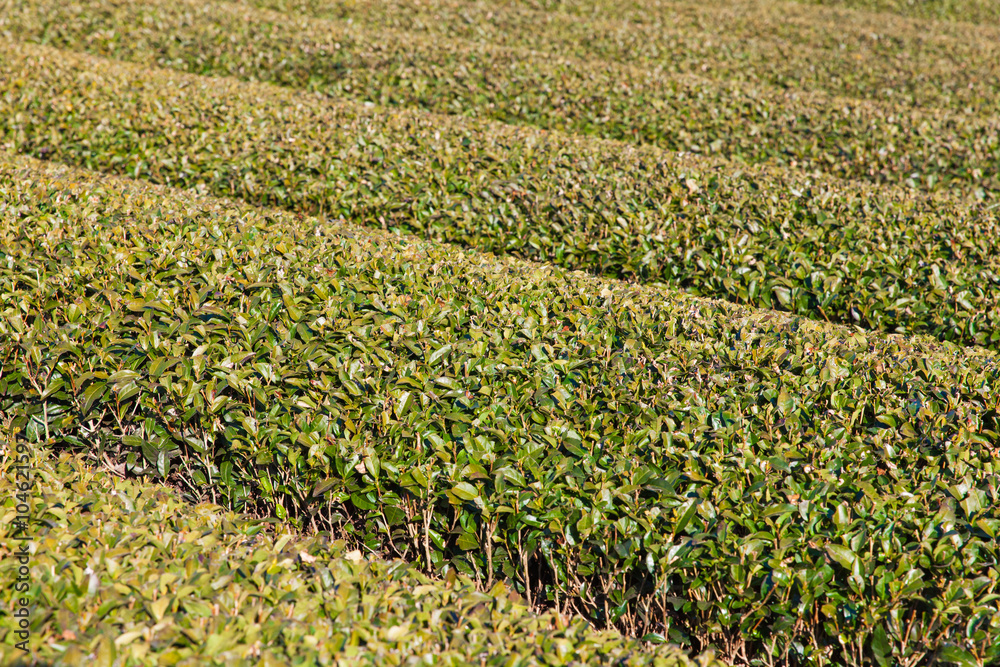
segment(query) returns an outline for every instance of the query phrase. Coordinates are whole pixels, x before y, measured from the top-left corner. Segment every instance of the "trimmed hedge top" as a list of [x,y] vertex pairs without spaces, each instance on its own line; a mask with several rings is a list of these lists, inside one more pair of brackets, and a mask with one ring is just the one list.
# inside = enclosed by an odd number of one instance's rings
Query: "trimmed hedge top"
[[[1000,27],[993,25],[936,24],[917,20],[789,2],[694,2],[690,0],[574,3],[538,3],[456,0],[387,0],[344,2],[333,0],[240,0],[239,4],[340,21],[332,30],[343,30],[347,21],[359,31],[393,28],[411,34],[480,42],[590,60],[630,63],[669,72],[691,72],[710,79],[764,83],[792,89],[825,90],[836,95],[931,107],[996,111],[1000,86]],[[289,24],[300,20],[286,17]]]
[[887,331],[929,333],[943,339],[995,348],[1000,347],[1000,237],[997,206],[944,194],[932,196],[761,167],[741,169],[726,161],[682,157],[655,149],[410,110],[398,111],[324,99],[288,89],[144,68],[34,46],[0,43],[5,55],[0,66],[0,143],[30,154],[177,185],[203,187],[216,194],[410,232],[482,250],[514,254],[611,277],[665,282],[692,292]]
[[645,287],[627,285],[291,215],[17,159],[3,166],[0,286],[6,306],[0,317],[0,408],[23,435],[105,454],[129,473],[159,474],[196,496],[340,531],[358,543],[476,578],[487,587],[507,576],[530,601],[579,610],[595,622],[695,646],[734,646],[750,655],[836,661],[849,654],[992,657],[998,645],[998,369],[995,353],[916,338],[884,337]]
[[916,109],[884,98],[877,101],[846,98],[833,91],[791,91],[770,85],[663,72],[660,68],[569,57],[390,31],[372,31],[323,21],[314,26],[307,20],[223,4],[162,0],[137,6],[106,0],[82,8],[53,0],[38,0],[21,5],[34,11],[13,13],[9,27],[13,35],[44,40],[56,46],[107,54],[145,64],[162,64],[212,76],[231,75],[317,90],[338,99],[351,98],[387,106],[403,106],[650,145],[669,150],[724,156],[750,164],[768,162],[882,184],[905,184],[920,190],[962,191],[994,198],[1000,189],[1000,121],[990,108],[982,116],[965,112],[960,103]]

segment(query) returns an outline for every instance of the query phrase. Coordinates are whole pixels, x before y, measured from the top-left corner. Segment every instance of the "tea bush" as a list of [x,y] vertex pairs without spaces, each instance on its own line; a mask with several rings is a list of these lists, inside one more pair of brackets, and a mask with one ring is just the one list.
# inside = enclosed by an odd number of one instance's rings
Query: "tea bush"
[[[1000,84],[1000,30],[994,25],[932,25],[908,19],[790,2],[740,2],[712,3],[675,0],[665,3],[565,3],[544,9],[540,3],[519,3],[386,0],[347,3],[328,0],[243,0],[238,4],[339,21],[334,29],[345,30],[349,24],[371,36],[374,30],[390,28],[408,33],[491,44],[579,58],[635,64],[668,72],[688,72],[712,79],[762,83],[793,89],[818,89],[844,96],[940,108],[973,109],[982,113],[996,113]],[[266,15],[246,12],[244,16],[268,23]],[[308,31],[310,25],[285,17]]]
[[256,12],[231,5],[180,0],[138,5],[108,0],[79,7],[52,0],[18,4],[35,9],[8,26],[13,35],[41,38],[55,46],[107,54],[145,64],[163,64],[205,75],[229,75],[312,89],[338,99],[347,97],[384,105],[417,108],[657,146],[670,150],[727,156],[747,163],[772,162],[878,183],[907,184],[922,190],[962,190],[995,197],[1000,186],[1000,121],[995,114],[969,115],[956,105],[945,109],[848,98],[821,91],[791,91],[758,83],[748,84],[595,60],[583,61],[563,56],[386,31],[356,30],[325,22],[314,27],[307,19],[290,20],[288,15]]
[[[363,556],[340,541],[300,536],[282,527],[274,530],[210,504],[192,505],[172,489],[157,484],[121,479],[67,454],[55,459],[38,450],[30,454],[35,521],[30,566],[32,631],[29,648],[35,659],[66,665],[339,665],[413,665],[417,664],[538,665],[598,664],[715,667],[710,655],[693,661],[676,647],[645,648],[612,632],[594,632],[580,619],[566,619],[551,611],[537,616],[501,583],[486,595],[464,578],[434,581],[404,563]],[[0,663],[13,664],[21,655],[13,646],[9,607],[0,610]],[[18,489],[13,470],[4,464],[0,477],[5,513],[12,516]],[[19,562],[6,555],[0,565],[0,582],[13,591]],[[0,534],[6,544],[18,534],[5,519]]]
[[177,185],[205,187],[213,193],[410,232],[487,251],[514,254],[611,277],[664,282],[697,293],[885,331],[930,333],[943,339],[995,348],[1000,344],[998,208],[951,195],[924,195],[759,167],[740,169],[725,161],[678,157],[663,151],[469,119],[367,107],[353,102],[336,103],[282,88],[141,68],[34,46],[7,44],[0,70],[0,142],[24,153]]
[[581,612],[595,623],[699,648],[714,644],[731,660],[760,658],[819,663],[951,661],[985,665],[1000,651],[997,466],[998,365],[995,353],[918,337],[882,336],[644,286],[630,285],[319,219],[8,157],[0,170],[0,361],[0,407],[18,436],[91,452],[127,473],[161,477],[195,497],[340,533],[358,545],[468,576],[487,589],[509,577],[531,604]]

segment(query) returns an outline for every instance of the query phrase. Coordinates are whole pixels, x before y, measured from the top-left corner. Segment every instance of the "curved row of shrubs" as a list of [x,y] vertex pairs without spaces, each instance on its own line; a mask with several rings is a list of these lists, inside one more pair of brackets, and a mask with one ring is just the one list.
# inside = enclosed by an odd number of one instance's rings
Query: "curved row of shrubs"
[[736,80],[794,89],[823,90],[842,96],[923,106],[996,113],[1000,88],[1000,29],[995,25],[943,25],[853,11],[782,2],[709,3],[686,0],[657,3],[644,0],[639,6],[604,2],[587,3],[587,8],[564,2],[548,9],[537,3],[518,3],[387,0],[347,3],[328,0],[238,0],[241,5],[275,10],[343,22],[369,34],[387,28],[448,39],[455,38],[584,59],[628,63],[675,73],[686,72],[717,80]]
[[85,9],[52,0],[33,0],[20,6],[30,10],[12,14],[7,28],[20,39],[42,39],[53,46],[111,56],[147,65],[167,65],[200,74],[234,76],[318,91],[335,99],[356,99],[386,106],[402,106],[656,146],[669,150],[723,156],[747,163],[767,162],[881,184],[906,184],[918,190],[960,191],[994,198],[1000,188],[1000,121],[995,114],[974,115],[955,107],[915,108],[887,100],[857,100],[817,91],[790,91],[771,86],[663,72],[654,67],[579,60],[556,55],[390,31],[373,31],[268,12],[185,0],[123,5],[112,0],[87,4]]
[[357,544],[474,578],[486,588],[509,577],[530,602],[581,612],[595,623],[700,648],[715,644],[726,656],[842,664],[861,654],[891,660],[995,661],[1000,635],[998,601],[998,365],[995,353],[926,339],[875,335],[651,288],[619,283],[358,228],[8,157],[0,171],[4,215],[0,224],[0,409],[22,437],[88,451],[131,474],[159,475],[192,496],[346,535]]
[[410,232],[495,253],[509,253],[611,277],[662,282],[704,295],[887,331],[930,333],[943,339],[995,348],[1000,344],[998,208],[948,196],[923,196],[762,168],[738,169],[728,162],[681,157],[657,150],[466,119],[328,101],[276,87],[142,68],[34,46],[6,44],[0,86],[0,143],[24,153],[176,185],[205,187],[213,193]]

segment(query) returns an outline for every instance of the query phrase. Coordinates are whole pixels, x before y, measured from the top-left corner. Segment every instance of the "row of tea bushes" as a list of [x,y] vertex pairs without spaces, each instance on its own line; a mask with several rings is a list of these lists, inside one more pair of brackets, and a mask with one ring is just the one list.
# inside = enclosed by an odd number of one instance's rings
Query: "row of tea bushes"
[[368,31],[388,28],[571,56],[585,60],[603,60],[660,68],[667,72],[689,72],[713,79],[745,81],[795,89],[824,90],[844,96],[991,113],[997,111],[1000,88],[1000,28],[980,26],[930,25],[924,22],[782,2],[739,2],[713,3],[681,1],[653,7],[643,1],[641,11],[625,12],[620,4],[595,6],[593,15],[565,11],[564,7],[546,9],[524,3],[387,0],[345,3],[328,0],[242,0],[241,4],[342,21]]
[[319,91],[335,99],[352,98],[388,106],[404,106],[657,146],[663,149],[725,156],[749,163],[768,162],[878,183],[906,184],[921,190],[959,190],[994,196],[1000,187],[1000,117],[938,108],[915,109],[908,105],[851,99],[820,92],[793,92],[770,86],[666,73],[655,68],[591,61],[400,32],[361,29],[232,5],[168,0],[137,5],[106,0],[75,6],[52,0],[36,0],[18,5],[30,9],[13,15],[7,29],[19,38],[41,39],[55,47],[87,51],[147,65],[165,65],[200,74],[233,76]]
[[512,253],[606,276],[665,282],[701,294],[879,329],[930,333],[943,339],[995,348],[999,345],[1000,231],[996,206],[939,196],[932,197],[761,168],[737,169],[727,162],[680,157],[657,150],[466,119],[332,102],[280,88],[146,69],[29,45],[0,44],[0,143],[29,154],[176,185],[205,187],[214,194],[403,230],[496,253]]
[[[303,536],[235,515],[216,505],[185,503],[175,490],[156,484],[121,479],[77,456],[50,457],[29,444],[19,443],[31,460],[29,492],[33,499],[32,553],[27,557],[31,628],[27,655],[18,649],[9,605],[0,610],[0,663],[11,665],[28,656],[48,664],[102,667],[142,665],[562,665],[655,665],[660,667],[717,666],[708,655],[694,662],[676,647],[648,648],[612,632],[595,632],[581,619],[565,618],[552,611],[537,616],[501,583],[486,595],[462,577],[436,582],[399,561],[387,561],[347,550],[344,542]],[[22,490],[9,463],[0,467],[4,513],[11,517]],[[7,555],[0,562],[0,580],[7,591],[15,591],[20,563]],[[19,544],[12,521],[4,520],[0,532],[4,544]]]
[[725,654],[840,665],[867,654],[882,664],[927,659],[994,660],[1000,643],[997,462],[1000,371],[995,353],[918,338],[874,335],[657,289],[614,282],[316,219],[10,158],[0,171],[3,214],[0,232],[0,409],[24,438],[87,450],[130,473],[157,474],[192,495],[303,525],[337,531],[366,548],[468,575],[487,589],[506,576],[530,602],[578,611],[597,623],[702,648],[714,642]]

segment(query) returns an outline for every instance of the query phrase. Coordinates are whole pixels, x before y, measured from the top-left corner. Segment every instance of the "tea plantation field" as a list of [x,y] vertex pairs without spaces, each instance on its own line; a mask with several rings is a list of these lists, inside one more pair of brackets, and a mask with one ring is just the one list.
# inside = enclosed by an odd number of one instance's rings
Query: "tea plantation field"
[[1000,5],[994,0],[695,1],[253,0],[88,1],[0,0],[0,438],[3,444],[0,578],[11,602],[0,610],[0,664],[779,665],[1000,665]]

